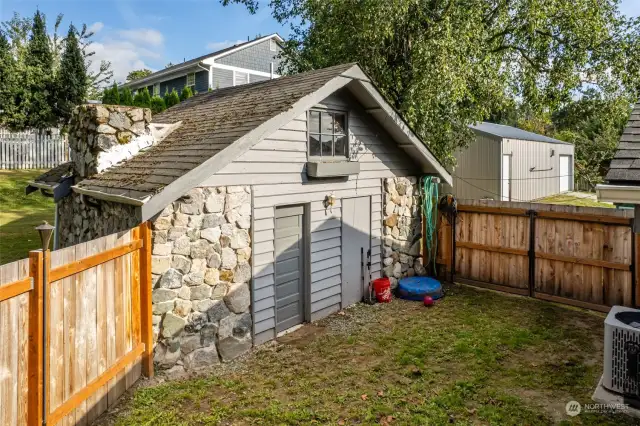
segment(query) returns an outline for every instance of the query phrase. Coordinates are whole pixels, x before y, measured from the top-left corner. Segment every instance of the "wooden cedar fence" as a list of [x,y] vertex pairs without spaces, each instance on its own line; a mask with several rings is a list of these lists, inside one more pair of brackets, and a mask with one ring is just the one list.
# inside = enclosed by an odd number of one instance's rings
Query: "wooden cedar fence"
[[142,373],[153,376],[151,309],[151,232],[147,223],[128,231],[52,252],[32,251],[29,258],[0,266],[0,425],[42,425],[44,419],[47,425],[90,424],[133,384]]
[[450,280],[453,265],[453,277],[455,281],[606,312],[613,305],[640,306],[637,288],[638,249],[639,239],[632,232],[633,210],[625,210],[479,200],[459,200],[457,216],[452,227],[450,219],[440,216],[438,263],[444,266],[445,272]]
[[11,133],[0,136],[0,169],[27,169],[50,168],[69,161],[69,147],[67,138],[61,135],[54,135],[52,136],[31,134],[31,135],[18,134],[12,135]]

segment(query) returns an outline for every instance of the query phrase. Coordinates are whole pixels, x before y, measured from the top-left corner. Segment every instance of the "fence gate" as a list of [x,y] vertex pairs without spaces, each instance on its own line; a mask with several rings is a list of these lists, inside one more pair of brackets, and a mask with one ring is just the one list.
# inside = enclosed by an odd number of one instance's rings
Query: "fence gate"
[[444,216],[440,218],[438,262],[450,277],[458,281],[489,288],[607,312],[612,305],[634,306],[638,305],[636,292],[638,240],[632,231],[633,211],[602,208],[593,208],[540,204],[469,200],[459,200],[456,220]]
[[52,252],[32,251],[27,259],[0,266],[0,425],[28,425],[90,424],[143,374],[153,376],[151,309],[151,232],[147,223],[131,230]]

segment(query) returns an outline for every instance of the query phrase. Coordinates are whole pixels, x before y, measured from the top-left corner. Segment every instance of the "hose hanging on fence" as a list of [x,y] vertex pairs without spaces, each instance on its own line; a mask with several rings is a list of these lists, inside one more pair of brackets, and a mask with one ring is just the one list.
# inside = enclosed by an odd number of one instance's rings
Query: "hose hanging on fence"
[[436,266],[437,244],[437,222],[438,184],[436,183],[438,179],[431,176],[424,176],[422,179],[422,190],[423,200],[422,207],[425,224],[425,232],[424,236],[425,242],[425,248],[428,261],[433,264],[434,276],[437,275]]

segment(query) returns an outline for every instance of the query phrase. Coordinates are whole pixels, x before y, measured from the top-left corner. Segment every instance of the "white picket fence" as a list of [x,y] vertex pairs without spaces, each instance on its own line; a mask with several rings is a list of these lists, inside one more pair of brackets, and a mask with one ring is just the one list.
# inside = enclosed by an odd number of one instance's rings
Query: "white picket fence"
[[19,133],[4,133],[0,134],[0,169],[38,169],[54,167],[62,163],[69,161],[69,146],[66,136],[58,135],[40,135],[31,133],[21,132]]

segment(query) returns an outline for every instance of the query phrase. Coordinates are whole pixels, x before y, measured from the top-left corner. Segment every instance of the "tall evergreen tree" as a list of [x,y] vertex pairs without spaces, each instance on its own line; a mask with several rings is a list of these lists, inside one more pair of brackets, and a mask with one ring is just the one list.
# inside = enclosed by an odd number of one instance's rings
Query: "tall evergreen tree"
[[147,88],[146,87],[142,89],[137,91],[136,95],[134,98],[134,105],[139,107],[150,108],[151,106],[151,97],[149,92]]
[[175,88],[169,93],[165,93],[165,103],[167,108],[169,108],[179,103],[180,103],[180,98]]
[[38,11],[34,15],[30,38],[27,47],[27,51],[25,59],[26,71],[26,86],[28,90],[26,113],[27,113],[27,127],[39,129],[45,129],[55,125],[55,118],[52,106],[54,102],[54,88],[55,82],[53,76],[53,53],[51,49],[50,41],[46,31],[45,16]]
[[60,63],[60,68],[57,77],[56,92],[56,114],[61,123],[66,124],[70,118],[74,107],[82,103],[86,98],[88,82],[87,72],[83,55],[79,45],[76,28],[72,25],[70,25]]
[[193,92],[190,86],[185,86],[181,92],[180,97],[180,101],[183,101],[193,96]]
[[166,109],[166,105],[163,98],[157,95],[156,95],[151,98],[150,107],[153,114],[156,114],[161,112],[165,110]]
[[126,87],[125,86],[120,93],[120,100],[119,104],[121,105],[128,106],[133,106],[133,97],[130,88]]
[[11,128],[21,128],[24,124],[25,115],[20,113],[20,109],[18,104],[21,100],[20,91],[20,87],[17,77],[17,65],[11,50],[11,46],[4,31],[0,30],[0,80],[3,84],[0,84],[0,126]]

